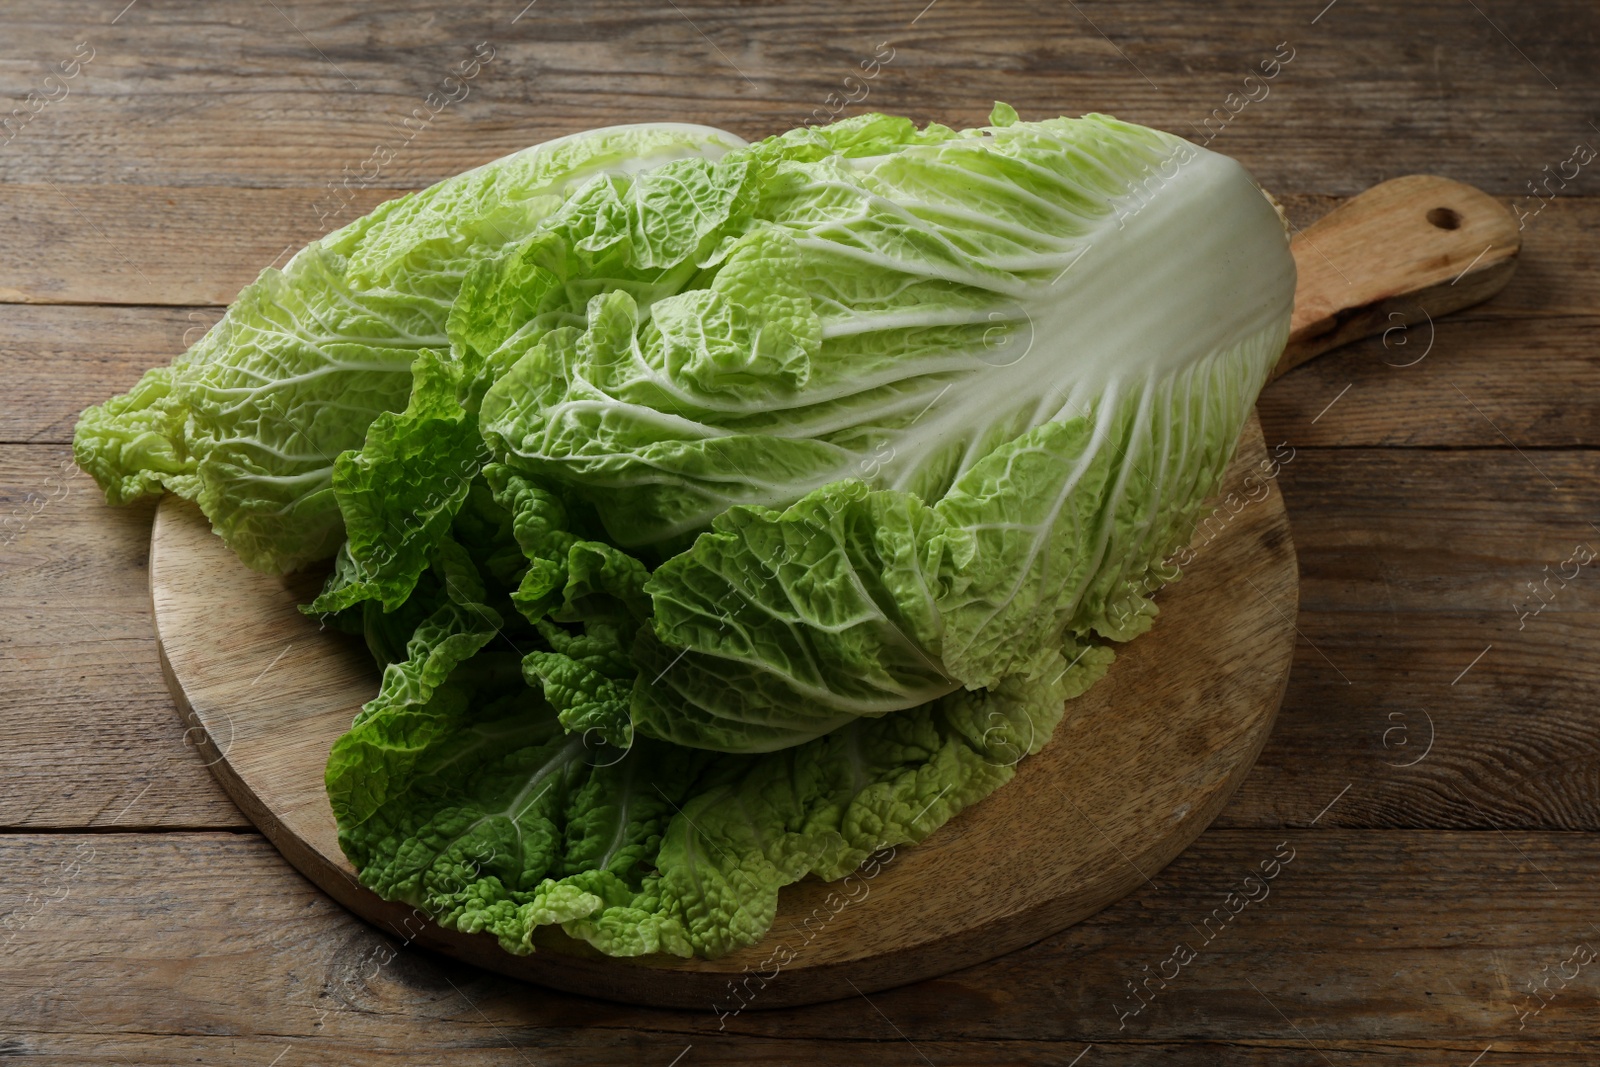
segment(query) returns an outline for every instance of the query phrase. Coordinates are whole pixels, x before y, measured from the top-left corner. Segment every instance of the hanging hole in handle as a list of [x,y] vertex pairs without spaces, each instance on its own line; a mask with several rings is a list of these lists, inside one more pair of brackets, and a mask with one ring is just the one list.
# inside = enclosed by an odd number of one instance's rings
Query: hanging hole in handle
[[1438,228],[1445,230],[1454,230],[1459,228],[1462,218],[1460,214],[1452,209],[1445,207],[1437,207],[1427,211],[1426,218],[1429,223]]

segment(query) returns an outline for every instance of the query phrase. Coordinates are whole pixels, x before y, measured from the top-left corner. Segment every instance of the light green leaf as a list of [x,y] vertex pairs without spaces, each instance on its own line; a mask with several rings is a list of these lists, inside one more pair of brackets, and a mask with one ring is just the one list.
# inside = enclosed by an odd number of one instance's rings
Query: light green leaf
[[[419,712],[436,720],[427,744],[411,761],[411,778],[378,775],[386,790],[368,818],[341,822],[341,843],[368,885],[385,897],[421,907],[448,928],[495,934],[506,950],[523,954],[538,947],[542,926],[555,926],[613,956],[659,952],[714,957],[759,940],[771,925],[780,889],[809,874],[840,879],[876,852],[916,842],[1008,780],[1018,759],[1042,746],[1061,716],[1064,697],[1099,677],[1108,653],[1066,664],[1058,659],[1055,676],[1035,683],[1010,683],[991,693],[959,693],[899,715],[861,721],[800,746],[764,755],[715,755],[640,738],[625,754],[562,732],[550,712],[504,715],[507,705],[483,687],[464,713],[440,697]],[[357,760],[330,762],[330,789],[368,774]],[[383,724],[371,720],[360,728],[379,732]]]
[[166,489],[197,500],[219,534],[251,567],[282,572],[333,555],[344,535],[331,481],[340,453],[361,446],[369,424],[381,413],[403,408],[411,392],[411,367],[421,349],[447,349],[446,319],[463,280],[473,267],[527,236],[591,179],[600,186],[611,171],[636,174],[687,156],[718,156],[743,142],[731,135],[705,127],[659,124],[608,128],[530,148],[388,204],[298,252],[281,271],[270,267],[242,291],[221,322],[169,367],[150,372],[131,393],[85,411],[75,436],[75,457],[116,503]]

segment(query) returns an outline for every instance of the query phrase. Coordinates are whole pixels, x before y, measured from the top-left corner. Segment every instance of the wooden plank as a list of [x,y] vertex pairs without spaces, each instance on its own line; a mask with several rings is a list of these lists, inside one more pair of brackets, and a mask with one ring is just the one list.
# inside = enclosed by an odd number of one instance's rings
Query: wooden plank
[[[1259,407],[1268,437],[1306,445],[1482,446],[1536,448],[1600,445],[1600,358],[1591,339],[1600,319],[1600,254],[1589,237],[1600,225],[1600,200],[1558,201],[1530,228],[1519,268],[1505,290],[1486,304],[1449,316],[1432,328],[1422,323],[1318,358],[1276,381],[1264,393]],[[138,273],[105,252],[106,242],[93,228],[71,225],[72,207],[46,188],[41,199],[16,198],[13,220],[0,219],[0,278],[12,279],[14,299],[139,300],[147,277],[176,308],[0,307],[0,372],[16,385],[0,421],[0,441],[67,441],[77,411],[132,384],[142,369],[168,360],[220,314],[214,307],[181,305],[226,300],[284,247],[266,227],[283,223],[239,211],[236,196],[270,196],[307,206],[305,191],[213,190],[190,207],[141,208],[136,189],[74,195],[115,245],[140,253]],[[1290,204],[1304,220],[1315,217],[1337,201],[1296,197]],[[207,219],[237,219],[235,237],[207,238]],[[54,207],[55,221],[30,227],[17,220],[39,220],[35,212]],[[36,237],[55,226],[59,239]]]
[[[1597,946],[1590,888],[1600,876],[1600,843],[1571,834],[1407,832],[1212,830],[1152,884],[1083,924],[1015,953],[931,983],[799,1009],[729,1013],[636,1009],[543,990],[438,957],[353,919],[289,869],[262,839],[252,834],[11,835],[0,838],[9,951],[0,956],[0,995],[8,1005],[8,1050],[49,1062],[178,1062],[183,1055],[251,1061],[385,1063],[402,1051],[412,1060],[555,1064],[627,1061],[666,1064],[693,1045],[683,1062],[802,1062],[1069,1063],[1090,1043],[1096,1050],[1082,1063],[1215,1063],[1225,1041],[1227,1063],[1355,1062],[1464,1065],[1487,1047],[1542,1063],[1581,1062],[1600,1023],[1594,962],[1566,983],[1553,980],[1537,1015],[1526,986],[1556,973],[1580,945]],[[1129,986],[1160,970],[1168,982],[1151,981],[1139,1012]],[[1181,943],[1195,953],[1181,968],[1167,962]],[[1472,894],[1440,892],[1466,884]]]
[[0,412],[0,443],[69,443],[78,412],[132,386],[147,368],[169,362],[175,354],[200,337],[221,315],[217,308],[96,307],[0,304],[0,374],[7,383],[7,400]]
[[[16,185],[4,188],[7,217],[0,221],[0,299],[7,302],[172,305],[225,305],[265,267],[284,265],[296,250],[332,229],[316,216],[317,192],[306,190],[188,187]],[[369,190],[362,193],[352,219],[400,192]]]
[[[1600,549],[1600,535],[1588,489],[1600,475],[1600,456],[1588,451],[1300,449],[1282,466],[1277,484],[1285,495],[1301,563],[1302,612],[1485,613],[1495,630],[1519,631],[1516,602],[1529,612],[1546,602],[1526,628],[1564,613],[1600,611],[1600,582],[1590,584],[1594,567],[1572,558],[1580,543]],[[117,603],[143,604],[149,507],[108,508],[92,482],[72,465],[65,445],[13,445],[0,448],[0,508],[4,517],[4,566],[19,599],[60,593],[64,576],[87,581],[84,603],[96,603],[103,592]]]
[[[1263,392],[1258,407],[1267,436],[1297,446],[1507,447],[1507,441],[1524,450],[1600,446],[1600,352],[1595,345],[1600,316],[1559,317],[1537,322],[1514,318],[1472,319],[1467,311],[1440,322],[1435,332],[1422,325],[1326,354],[1284,376]],[[0,442],[66,443],[74,423],[82,408],[129,388],[146,368],[167,362],[218,317],[219,309],[0,305],[0,373],[13,387],[0,419]]]
[[1600,586],[1595,564],[1581,562],[1600,547],[1591,487],[1600,475],[1600,457],[1591,452],[1305,450],[1284,467],[1280,478],[1301,563],[1300,645],[1283,711],[1259,762],[1221,821],[1224,825],[1292,825],[1311,798],[1353,787],[1326,822],[1354,826],[1533,826],[1580,830],[1600,830],[1600,811],[1594,803],[1600,726],[1592,712],[1600,667],[1583,653],[1600,623]]
[[[1529,631],[1556,613],[1600,610],[1599,566],[1574,562],[1561,569],[1581,542],[1600,550],[1600,533],[1592,488],[1600,477],[1600,455],[1587,451],[1307,449],[1281,465],[1280,479],[1301,561],[1301,612],[1488,612],[1495,620],[1492,633],[1519,629],[1513,602],[1550,605],[1539,618],[1527,621]],[[1569,583],[1542,586],[1546,576],[1565,569]],[[1538,601],[1525,585],[1531,581],[1541,584]]]
[[[1462,1067],[1485,1048],[1466,1039],[1431,1042],[1338,1041],[1312,1044],[1294,1037],[1273,1041],[1233,1038],[1223,1035],[1172,1042],[1099,1042],[1081,1059],[1087,1044],[1006,1040],[917,1042],[914,1050],[884,1025],[888,1038],[732,1041],[719,1033],[681,1042],[675,1050],[657,1033],[589,1038],[582,1047],[547,1048],[527,1046],[493,1045],[487,1035],[476,1045],[449,1043],[446,1062],[453,1066],[611,1065],[628,1061],[669,1067],[673,1052],[685,1053],[679,1067],[724,1064],[746,1067],[753,1062],[772,1067],[815,1067],[820,1063],[918,1065],[927,1062],[958,1067],[1025,1064],[1043,1067],[1258,1067],[1326,1067],[1329,1052],[1342,1064],[1381,1064],[1411,1067]],[[45,1067],[102,1067],[109,1063],[134,1067],[221,1063],[237,1058],[264,1065],[283,1052],[282,1067],[322,1054],[337,1055],[340,1065],[390,1064],[410,1049],[369,1047],[321,1040],[285,1040],[275,1037],[245,1038],[182,1034],[133,1034],[111,1037],[53,1033],[48,1044],[35,1045],[27,1036],[0,1042],[0,1051],[14,1047]],[[1494,1044],[1495,1051],[1536,1055],[1539,1067],[1593,1067],[1593,1043],[1585,1041],[1501,1042]]]
[[[938,6],[921,3],[828,10],[793,1],[756,6],[712,0],[649,9],[616,1],[569,7],[441,8],[424,0],[404,0],[379,10],[356,5],[280,4],[217,16],[210,9],[140,6],[113,21],[102,3],[76,0],[16,14],[7,26],[6,91],[18,104],[81,40],[95,47],[94,59],[23,129],[0,158],[10,181],[320,186],[357,167],[379,140],[405,146],[392,168],[376,180],[391,189],[424,184],[543,138],[616,121],[692,120],[763,137],[862,89],[842,79],[859,74],[858,64],[890,41],[894,56],[845,114],[869,108],[970,125],[986,118],[990,100],[1010,100],[1027,116],[1108,110],[1133,121],[1197,132],[1283,41],[1293,58],[1264,87],[1269,94],[1228,120],[1214,144],[1248,163],[1269,186],[1349,195],[1396,174],[1427,171],[1466,180],[1508,196],[1590,136],[1582,93],[1556,91],[1582,82],[1596,61],[1593,9],[1583,0],[1491,5],[1479,13],[1449,0],[1424,0],[1399,10],[1375,0],[1346,0],[1313,23],[1315,13],[1293,12],[1240,0],[1120,6],[1103,1],[1043,10],[1022,0]],[[409,142],[393,125],[434,93],[480,41],[495,49],[466,96],[445,107]],[[1497,147],[1483,151],[1487,126]]]
[[1549,613],[1519,633],[1509,611],[1464,613],[1302,612],[1297,620],[1301,636],[1288,692],[1273,733],[1251,773],[1217,824],[1232,827],[1305,826],[1333,796],[1349,791],[1316,825],[1373,828],[1541,828],[1593,832],[1600,829],[1600,805],[1596,804],[1600,727],[1593,713],[1600,666],[1572,650],[1587,647],[1600,625],[1600,611]]
[[[1320,446],[1480,447],[1538,449],[1600,446],[1600,351],[1595,344],[1600,315],[1533,322],[1515,319],[1443,320],[1431,337],[1426,325],[1352,345],[1296,369],[1265,389],[1258,404],[1264,430],[1274,445],[1285,440],[1295,447]],[[219,315],[215,308],[107,308],[0,304],[0,373],[13,387],[0,417],[0,443],[68,443],[79,411],[130,387],[146,368],[167,362]]]
[[1542,319],[1488,317],[1487,309],[1464,311],[1431,325],[1423,322],[1322,355],[1271,383],[1257,403],[1264,430],[1273,443],[1288,440],[1297,446],[1549,448],[1591,447],[1600,444],[1600,349],[1595,345],[1600,316],[1589,315]]
[[60,446],[0,447],[0,571],[7,593],[0,605],[0,711],[8,725],[0,754],[0,826],[240,826],[248,824],[216,784],[175,709],[160,672],[147,590],[149,530],[153,506],[108,509],[90,479],[70,464],[70,450]]

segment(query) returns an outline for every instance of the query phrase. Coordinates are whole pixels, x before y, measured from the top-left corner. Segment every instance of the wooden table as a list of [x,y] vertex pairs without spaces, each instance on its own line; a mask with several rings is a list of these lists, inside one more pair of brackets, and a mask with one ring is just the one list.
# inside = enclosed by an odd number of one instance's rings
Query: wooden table
[[[1575,570],[1574,551],[1600,545],[1600,378],[1597,162],[1571,176],[1575,145],[1595,145],[1600,20],[1591,0],[1366,2],[976,3],[537,3],[239,4],[63,0],[0,14],[0,85],[19,112],[0,154],[0,612],[0,1052],[43,1064],[704,1063],[1409,1064],[1600,1063],[1600,669],[1596,663],[1600,560]],[[1282,717],[1260,763],[1215,826],[1145,888],[1093,919],[1000,960],[917,986],[809,1008],[737,1015],[636,1009],[547,992],[424,954],[352,918],[292,870],[224,797],[184,732],[157,666],[146,582],[150,506],[110,510],[68,460],[74,415],[185,347],[256,271],[382,200],[544,138],[608,122],[676,119],[713,123],[754,138],[818,114],[874,108],[969,126],[999,97],[1029,117],[1099,109],[1201,138],[1244,161],[1301,224],[1385,177],[1430,171],[1472,182],[1527,212],[1520,273],[1491,304],[1328,355],[1271,386],[1259,405],[1269,442],[1294,450],[1280,477],[1302,565],[1300,648]],[[1276,853],[1293,856],[1264,899],[1234,914],[1223,903],[1248,870]],[[1141,1010],[1130,990],[1205,929],[1204,948]],[[482,46],[466,97],[443,82]],[[1245,87],[1244,75],[1277,56],[1277,76]],[[396,149],[387,167],[365,166],[379,144]]]

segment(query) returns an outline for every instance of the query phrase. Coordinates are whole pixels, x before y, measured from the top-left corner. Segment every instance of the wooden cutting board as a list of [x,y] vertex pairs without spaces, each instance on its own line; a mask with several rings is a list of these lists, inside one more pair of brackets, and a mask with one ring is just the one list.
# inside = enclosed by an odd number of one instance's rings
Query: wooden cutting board
[[[449,932],[363,888],[340,850],[322,779],[328,748],[377,689],[378,676],[362,643],[325,630],[295,610],[321,586],[318,576],[271,577],[250,571],[219,540],[193,505],[168,497],[158,510],[152,536],[150,578],[162,663],[173,694],[213,770],[237,804],[302,873],[402,945],[417,944],[546,986],[612,999],[725,1013],[806,1003],[871,992],[944,973],[1003,954],[1086,918],[1150,879],[1212,821],[1248,771],[1272,727],[1296,645],[1297,571],[1287,518],[1272,477],[1292,453],[1292,442],[1266,444],[1253,417],[1244,433],[1216,515],[1198,531],[1184,579],[1159,593],[1160,616],[1152,632],[1121,648],[1108,677],[1073,703],[1055,738],[1040,754],[1022,761],[1014,780],[915,847],[903,847],[843,887],[810,879],[782,891],[776,922],[765,941],[717,960],[611,959],[552,930],[529,957],[507,955],[490,936]],[[1299,281],[1291,342],[1275,374],[1349,340],[1442,315],[1492,296],[1513,271],[1520,235],[1506,210],[1476,189],[1443,179],[1417,176],[1387,182],[1353,199],[1294,239]]]

